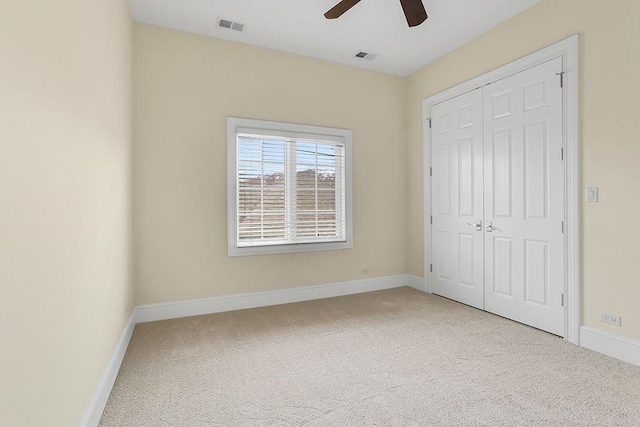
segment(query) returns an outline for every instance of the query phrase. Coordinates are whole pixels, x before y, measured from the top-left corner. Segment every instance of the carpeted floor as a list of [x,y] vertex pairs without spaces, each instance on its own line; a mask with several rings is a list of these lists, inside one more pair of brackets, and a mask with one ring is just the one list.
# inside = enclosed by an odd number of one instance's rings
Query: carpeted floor
[[286,305],[143,324],[137,326],[101,421],[100,426],[432,426],[640,426],[640,368],[567,343],[563,339],[454,302],[407,288]]

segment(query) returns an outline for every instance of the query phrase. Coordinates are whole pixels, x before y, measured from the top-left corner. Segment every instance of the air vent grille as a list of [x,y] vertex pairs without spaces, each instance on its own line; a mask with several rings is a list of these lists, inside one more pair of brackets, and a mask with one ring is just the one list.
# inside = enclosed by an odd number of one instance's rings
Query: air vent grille
[[354,58],[361,59],[372,60],[378,57],[378,55],[377,54],[373,54],[365,51],[359,51],[353,55]]
[[243,32],[245,28],[245,24],[234,21],[224,18],[222,18],[218,17],[216,26],[220,28],[232,30],[240,32]]

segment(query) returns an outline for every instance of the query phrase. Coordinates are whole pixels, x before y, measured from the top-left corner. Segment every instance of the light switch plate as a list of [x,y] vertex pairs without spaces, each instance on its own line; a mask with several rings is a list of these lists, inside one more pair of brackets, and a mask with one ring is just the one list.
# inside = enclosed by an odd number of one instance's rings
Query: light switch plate
[[589,203],[597,203],[599,199],[599,191],[598,187],[587,187],[586,190],[586,202]]

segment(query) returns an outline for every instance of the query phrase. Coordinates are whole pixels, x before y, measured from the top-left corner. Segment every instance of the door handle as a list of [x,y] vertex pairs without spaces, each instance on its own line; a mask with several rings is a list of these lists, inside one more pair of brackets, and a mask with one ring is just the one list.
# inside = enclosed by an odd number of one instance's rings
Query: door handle
[[492,221],[486,221],[485,226],[486,233],[487,232],[493,232],[494,228],[495,229],[492,224]]
[[482,221],[478,220],[473,223],[468,222],[467,225],[474,227],[476,231],[482,231]]

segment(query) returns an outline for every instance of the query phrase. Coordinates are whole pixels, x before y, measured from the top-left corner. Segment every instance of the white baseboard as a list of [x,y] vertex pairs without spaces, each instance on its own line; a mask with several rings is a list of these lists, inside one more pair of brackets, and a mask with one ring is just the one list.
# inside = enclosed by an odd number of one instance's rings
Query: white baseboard
[[634,365],[640,366],[640,342],[611,334],[597,329],[585,326],[580,326],[580,346],[584,347],[597,352],[607,355]]
[[114,384],[135,327],[134,314],[132,313],[125,325],[122,333],[105,371],[102,376],[89,404],[80,423],[80,427],[97,427]]
[[425,292],[425,282],[423,278],[413,275],[407,275],[408,277],[408,286],[409,286],[420,291]]
[[134,318],[136,323],[141,323],[222,312],[261,307],[320,299],[395,288],[406,286],[412,286],[413,281],[409,275],[398,275],[314,286],[294,288],[245,294],[157,304],[137,306],[134,310]]

